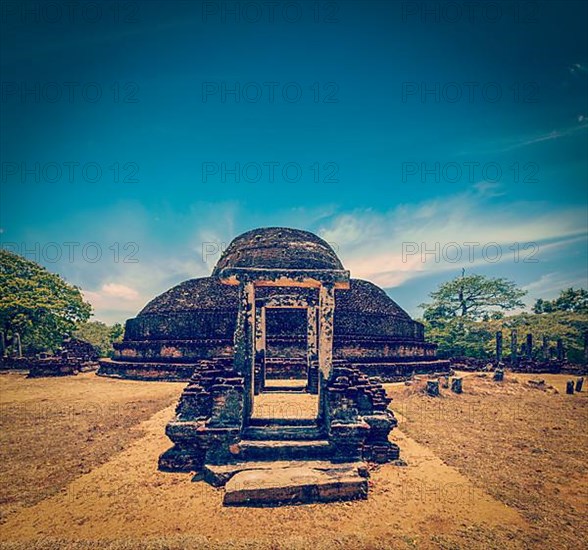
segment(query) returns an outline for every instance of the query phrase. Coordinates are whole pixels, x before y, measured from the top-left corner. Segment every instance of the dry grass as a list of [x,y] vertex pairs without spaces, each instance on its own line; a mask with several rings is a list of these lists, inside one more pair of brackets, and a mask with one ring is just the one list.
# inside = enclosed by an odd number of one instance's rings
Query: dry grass
[[[586,428],[588,417],[588,395],[587,391],[571,396],[564,394],[566,375],[507,375],[503,383],[495,383],[489,375],[474,374],[464,378],[464,392],[461,396],[444,389],[440,398],[430,398],[423,393],[424,379],[413,386],[395,385],[389,389],[394,398],[393,407],[401,418],[401,429],[429,448],[448,464],[455,467],[475,484],[499,500],[516,509],[529,521],[531,538],[536,547],[555,548],[588,548],[588,440]],[[528,384],[530,379],[544,379],[545,387]]]
[[125,448],[132,440],[141,436],[142,432],[134,427],[177,399],[184,385],[169,383],[155,383],[151,386],[130,381],[120,381],[98,377],[89,372],[75,377],[59,378],[26,379],[23,374],[6,373],[0,376],[0,524],[13,511],[24,505],[30,506],[56,493],[70,482],[108,460],[114,454]]

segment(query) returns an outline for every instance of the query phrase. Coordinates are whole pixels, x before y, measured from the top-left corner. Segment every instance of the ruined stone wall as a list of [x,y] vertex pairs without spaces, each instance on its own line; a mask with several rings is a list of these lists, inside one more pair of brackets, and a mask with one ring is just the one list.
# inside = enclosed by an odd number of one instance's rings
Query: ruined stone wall
[[176,340],[164,340],[154,341],[150,340],[136,341],[125,341],[114,344],[114,350],[113,359],[134,362],[150,361],[179,363],[186,362],[192,362],[198,359],[207,359],[216,357],[229,356],[233,355],[233,337],[224,339]]
[[335,336],[334,351],[335,356],[342,358],[393,358],[401,360],[405,358],[413,360],[419,359],[424,360],[436,358],[436,345],[422,342],[406,341],[398,341],[394,338],[371,337],[339,337]]
[[307,377],[307,361],[305,357],[296,359],[272,358],[266,359],[266,379],[303,379]]
[[423,340],[424,336],[421,325],[409,319],[405,319],[399,318],[389,315],[370,313],[361,313],[336,310],[334,321],[334,328],[335,336],[349,335],[368,336],[386,336],[394,338],[398,340]]
[[449,360],[440,360],[416,361],[407,360],[403,361],[387,361],[383,360],[375,362],[368,360],[349,359],[349,363],[358,369],[367,376],[379,378],[383,382],[396,382],[405,380],[414,374],[444,374],[449,372],[451,367]]
[[144,362],[144,363],[120,361],[113,361],[106,359],[100,361],[100,367],[97,374],[101,376],[139,380],[189,381],[198,365],[193,363],[191,364],[180,364],[157,362]]

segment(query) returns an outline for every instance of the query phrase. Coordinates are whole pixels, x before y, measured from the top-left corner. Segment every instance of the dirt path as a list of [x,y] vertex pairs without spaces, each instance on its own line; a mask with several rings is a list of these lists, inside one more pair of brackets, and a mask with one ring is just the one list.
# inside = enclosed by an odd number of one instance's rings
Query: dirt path
[[[44,538],[91,540],[94,548],[110,539],[125,539],[124,548],[144,547],[150,539],[154,544],[177,542],[178,548],[183,546],[204,547],[205,542],[237,548],[264,548],[305,547],[329,548],[336,544],[340,547],[371,548],[453,547],[524,548],[524,543],[515,543],[527,526],[520,515],[479,489],[455,469],[445,464],[429,450],[398,430],[394,430],[392,438],[400,444],[407,467],[384,465],[372,473],[369,500],[356,502],[275,508],[226,508],[222,506],[222,489],[215,489],[202,482],[191,482],[190,474],[171,474],[157,471],[157,457],[171,444],[164,434],[164,426],[173,413],[174,405],[159,411],[139,426],[145,434],[107,462],[75,480],[58,494],[12,516],[0,529],[0,539],[21,541]],[[31,542],[23,542],[23,547],[33,547]]]

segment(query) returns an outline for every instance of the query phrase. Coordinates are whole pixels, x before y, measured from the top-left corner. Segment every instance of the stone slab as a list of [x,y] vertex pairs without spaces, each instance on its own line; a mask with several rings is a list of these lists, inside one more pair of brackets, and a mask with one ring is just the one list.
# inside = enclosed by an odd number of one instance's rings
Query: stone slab
[[306,464],[293,467],[256,469],[242,471],[234,475],[227,483],[225,487],[224,504],[228,506],[249,506],[264,507],[297,504],[340,501],[360,499],[366,499],[368,491],[367,479],[359,475],[357,471],[333,469],[322,470],[310,467]]
[[[204,464],[202,479],[216,487],[224,486],[232,477],[240,472],[252,470],[271,470],[283,468],[289,468],[305,466],[309,468],[324,471],[332,470],[344,473],[356,474],[365,478],[369,477],[368,465],[364,462],[333,463],[329,461],[315,461],[306,461],[302,463],[298,461],[286,461],[264,462],[260,461],[242,462],[232,464],[220,465]],[[197,475],[195,481],[201,480],[201,476]]]

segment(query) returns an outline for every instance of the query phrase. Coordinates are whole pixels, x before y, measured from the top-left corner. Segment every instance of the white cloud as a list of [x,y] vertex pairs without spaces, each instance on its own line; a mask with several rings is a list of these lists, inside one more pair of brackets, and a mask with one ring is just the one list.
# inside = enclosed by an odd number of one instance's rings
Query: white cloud
[[[587,129],[588,125],[585,120],[584,116],[581,115],[576,118],[579,124],[574,125],[529,136],[520,136],[513,139],[500,140],[494,144],[493,148],[485,150],[478,149],[476,152],[477,155],[484,154],[492,154],[508,152],[531,145],[570,136]],[[459,155],[470,155],[473,151],[461,151]]]
[[[541,255],[578,240],[586,240],[585,209],[572,207],[556,210],[537,203],[521,203],[490,207],[480,193],[466,193],[441,200],[437,199],[414,205],[404,205],[382,214],[367,210],[341,215],[322,227],[318,233],[328,241],[337,243],[341,260],[355,277],[368,279],[383,287],[395,287],[416,276],[429,275],[435,272],[456,271],[464,267],[470,268],[484,264],[514,261],[515,243],[519,243],[520,261],[529,257],[535,247],[535,259],[541,259]],[[498,247],[489,243],[497,243],[502,255],[494,262],[490,262],[498,252]],[[532,247],[522,248],[527,243],[534,243]],[[454,261],[460,251],[462,258]],[[480,243],[475,246],[466,243]],[[483,254],[484,245],[488,246]]]
[[113,283],[109,283],[102,286],[102,292],[107,296],[111,297],[120,298],[124,300],[134,300],[138,298],[139,294],[136,290],[125,285]]
[[586,277],[576,276],[565,273],[550,272],[541,276],[540,278],[524,286],[523,289],[527,291],[532,298],[533,304],[536,298],[551,299],[555,298],[559,295],[561,290],[571,287],[578,288],[586,288]]

